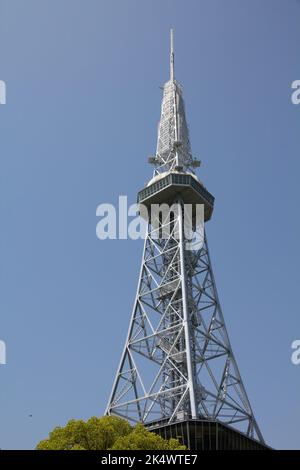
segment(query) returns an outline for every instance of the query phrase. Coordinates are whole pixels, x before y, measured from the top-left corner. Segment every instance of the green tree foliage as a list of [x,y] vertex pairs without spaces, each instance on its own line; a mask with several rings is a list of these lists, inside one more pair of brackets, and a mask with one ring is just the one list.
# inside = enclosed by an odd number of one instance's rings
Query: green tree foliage
[[166,440],[154,433],[147,431],[141,424],[137,424],[130,434],[123,436],[119,437],[115,442],[111,449],[114,450],[183,450],[187,448],[181,445],[177,439]]
[[86,422],[82,420],[70,420],[65,427],[57,427],[49,434],[49,438],[40,442],[37,447],[38,450],[106,450],[110,448],[118,438],[128,435],[132,430],[132,429],[128,422],[120,418],[113,416],[105,416],[100,418],[94,417],[91,418]]
[[181,450],[186,449],[175,439],[165,440],[159,436],[146,430],[143,426],[139,424],[132,428],[126,420],[113,416],[105,416],[100,418],[92,417],[88,421],[78,420],[70,420],[65,427],[57,427],[50,433],[48,438],[40,442],[37,446],[37,450],[121,450]]

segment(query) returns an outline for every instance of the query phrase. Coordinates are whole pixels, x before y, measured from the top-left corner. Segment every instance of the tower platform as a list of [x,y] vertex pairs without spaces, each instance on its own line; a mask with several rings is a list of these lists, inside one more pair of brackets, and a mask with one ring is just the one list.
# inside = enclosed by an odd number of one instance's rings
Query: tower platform
[[177,196],[181,197],[185,204],[190,204],[194,205],[199,204],[204,204],[204,218],[205,222],[211,218],[214,204],[214,198],[208,191],[199,181],[195,175],[189,173],[170,171],[159,175],[153,178],[143,190],[139,191],[137,200],[138,204],[143,204],[149,210],[152,204],[162,204],[160,203],[172,204]]

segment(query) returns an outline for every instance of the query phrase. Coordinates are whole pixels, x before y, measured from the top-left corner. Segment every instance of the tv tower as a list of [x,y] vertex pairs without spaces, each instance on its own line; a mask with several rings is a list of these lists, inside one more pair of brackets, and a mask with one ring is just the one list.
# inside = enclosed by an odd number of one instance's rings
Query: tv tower
[[138,203],[144,205],[149,211],[153,204],[167,204],[178,208],[177,213],[164,219],[161,215],[154,220],[153,216],[149,217],[136,296],[125,345],[105,413],[121,416],[133,423],[140,422],[167,437],[193,436],[194,442],[188,441],[189,448],[207,448],[207,425],[215,440],[212,447],[222,448],[257,448],[264,446],[264,441],[254,415],[232,350],[217,292],[206,236],[203,229],[202,243],[194,249],[186,249],[189,241],[184,229],[185,218],[184,205],[189,203],[192,208],[192,225],[195,230],[195,209],[198,204],[204,206],[204,222],[208,222],[213,214],[214,198],[196,176],[195,170],[201,163],[192,156],[181,85],[175,78],[173,33],[171,29],[170,66],[170,77],[164,86],[156,152],[148,161],[154,165],[154,176],[138,194]]

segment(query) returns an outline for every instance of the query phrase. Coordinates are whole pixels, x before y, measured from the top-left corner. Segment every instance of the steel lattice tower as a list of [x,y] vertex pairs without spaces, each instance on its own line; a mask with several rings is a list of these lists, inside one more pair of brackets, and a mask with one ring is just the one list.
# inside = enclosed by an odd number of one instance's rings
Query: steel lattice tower
[[[138,202],[149,206],[155,203],[176,203],[179,209],[175,217],[157,221],[149,220],[142,258],[141,271],[128,334],[105,414],[115,414],[134,422],[150,423],[159,420],[175,423],[187,417],[224,423],[263,443],[263,438],[252,411],[230,343],[218,296],[208,248],[207,240],[204,230],[202,245],[194,250],[186,249],[187,240],[183,227],[184,217],[183,204],[203,204],[205,223],[212,217],[214,199],[195,175],[194,170],[201,163],[192,157],[181,86],[174,78],[174,61],[173,34],[171,30],[170,77],[164,87],[156,155],[148,160],[155,166],[153,178],[138,194]],[[168,226],[170,235],[166,238],[158,236]]]

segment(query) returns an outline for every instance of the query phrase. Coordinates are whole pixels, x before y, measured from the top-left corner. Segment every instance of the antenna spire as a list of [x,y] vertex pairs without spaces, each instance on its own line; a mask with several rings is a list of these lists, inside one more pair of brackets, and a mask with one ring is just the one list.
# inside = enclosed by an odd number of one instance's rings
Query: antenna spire
[[174,44],[173,33],[173,29],[171,29],[170,32],[170,80],[173,81],[174,81]]

